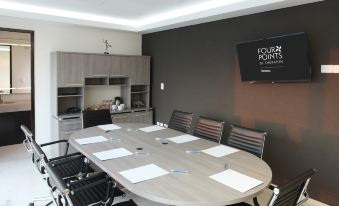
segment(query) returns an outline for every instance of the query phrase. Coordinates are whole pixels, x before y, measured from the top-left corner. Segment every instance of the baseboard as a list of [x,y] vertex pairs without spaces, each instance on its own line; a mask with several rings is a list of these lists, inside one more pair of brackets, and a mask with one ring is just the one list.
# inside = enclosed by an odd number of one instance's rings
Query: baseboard
[[330,206],[326,204],[318,201],[311,198],[310,197],[307,201],[307,204],[309,204],[313,206]]

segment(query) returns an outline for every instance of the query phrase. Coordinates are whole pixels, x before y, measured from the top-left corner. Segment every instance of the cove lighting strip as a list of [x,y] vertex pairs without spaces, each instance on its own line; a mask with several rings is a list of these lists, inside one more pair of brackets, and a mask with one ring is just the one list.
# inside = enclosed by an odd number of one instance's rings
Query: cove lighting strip
[[58,9],[37,6],[0,0],[0,9],[4,9],[8,10],[24,12],[36,14],[40,14],[59,17],[74,19],[90,21],[104,23],[127,26],[134,27],[136,28],[151,24],[173,19],[185,16],[218,8],[245,1],[251,1],[249,0],[213,0],[198,4],[162,13],[155,15],[139,20],[131,20],[119,18],[97,15],[84,13]]

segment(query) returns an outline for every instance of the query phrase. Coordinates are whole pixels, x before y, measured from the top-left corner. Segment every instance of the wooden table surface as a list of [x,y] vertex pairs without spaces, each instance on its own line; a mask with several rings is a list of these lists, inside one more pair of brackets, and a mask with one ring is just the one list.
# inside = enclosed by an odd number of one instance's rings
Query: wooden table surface
[[[148,133],[136,129],[148,126],[147,124],[117,124],[121,129],[116,130],[106,133],[98,127],[87,128],[73,134],[70,139],[70,144],[86,156],[90,160],[113,178],[128,190],[135,194],[150,200],[161,203],[170,205],[205,206],[216,206],[233,204],[244,201],[255,196],[268,186],[271,182],[272,174],[270,167],[261,159],[245,151],[241,151],[219,158],[214,157],[203,153],[191,154],[186,153],[187,150],[200,150],[210,148],[219,144],[202,139],[185,143],[179,144],[169,141],[167,145],[162,144],[155,138],[164,137],[172,137],[184,134],[171,129],[162,130]],[[228,168],[257,179],[263,181],[264,183],[244,193],[238,191],[224,185],[208,177],[225,170],[225,164],[227,164]],[[131,169],[153,163],[168,171],[178,168],[188,169],[189,173],[173,173],[145,181],[134,184],[118,173],[121,171]],[[132,152],[136,152],[139,147],[149,152],[149,155],[134,155],[103,161],[94,156],[92,153],[117,148],[122,147]],[[95,136],[100,135],[109,138],[120,138],[122,141],[109,141],[98,143],[85,145],[81,145],[74,141],[76,139]]]

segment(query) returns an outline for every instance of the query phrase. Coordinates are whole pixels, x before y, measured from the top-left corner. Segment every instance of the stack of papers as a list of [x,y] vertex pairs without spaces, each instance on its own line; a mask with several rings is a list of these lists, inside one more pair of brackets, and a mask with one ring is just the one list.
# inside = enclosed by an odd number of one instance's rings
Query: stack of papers
[[169,138],[167,139],[173,142],[178,143],[178,144],[192,141],[200,139],[200,138],[190,135],[186,134],[187,135],[182,135],[174,137]]
[[207,149],[201,151],[212,156],[217,157],[222,157],[226,155],[228,155],[239,151],[239,150],[232,147],[231,147],[225,145],[221,145],[217,146]]
[[151,126],[138,129],[144,132],[152,132],[162,130],[167,128],[165,128],[160,126],[155,125]]
[[124,148],[116,148],[118,149],[114,149],[100,152],[94,153],[92,154],[95,156],[99,159],[103,161],[106,160],[122,157],[130,155],[134,154],[133,153]]
[[107,131],[114,130],[122,128],[118,126],[113,124],[108,124],[104,125],[99,125],[98,127],[103,130]]
[[102,136],[96,136],[92,137],[79,139],[76,139],[75,141],[80,144],[83,145],[95,143],[108,141],[108,139]]
[[154,164],[150,164],[148,165],[147,165],[119,172],[120,174],[134,184],[140,182],[158,177],[168,174],[169,172],[161,168]]
[[227,170],[222,172],[211,176],[209,177],[221,183],[238,191],[244,193],[262,184],[263,182],[254,178],[247,176],[230,169]]

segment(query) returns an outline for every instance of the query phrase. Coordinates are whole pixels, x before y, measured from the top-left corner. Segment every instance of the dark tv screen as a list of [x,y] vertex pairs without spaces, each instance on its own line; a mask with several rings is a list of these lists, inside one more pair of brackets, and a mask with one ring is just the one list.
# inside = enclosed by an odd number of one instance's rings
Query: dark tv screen
[[311,69],[309,64],[307,38],[305,33],[296,33],[287,35],[252,41],[239,43],[237,46],[238,56],[242,81],[248,81],[253,83],[258,82],[296,82],[311,81]]

